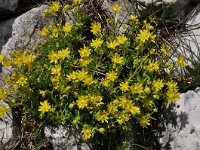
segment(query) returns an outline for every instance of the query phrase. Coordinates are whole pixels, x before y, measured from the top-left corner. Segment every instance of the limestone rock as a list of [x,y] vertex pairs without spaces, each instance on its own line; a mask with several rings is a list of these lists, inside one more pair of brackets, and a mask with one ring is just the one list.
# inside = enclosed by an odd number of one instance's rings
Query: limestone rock
[[[0,130],[1,140],[1,144],[5,144],[10,138],[12,135],[12,114],[10,113],[5,116],[1,118],[0,123]],[[4,102],[2,100],[0,104],[2,105],[6,105],[8,108],[8,105]]]
[[[123,22],[125,25],[126,23],[127,22],[129,18],[128,16],[130,16],[130,12],[133,13],[134,8],[132,4],[128,1],[130,0],[118,0],[115,2],[114,2],[111,0],[104,0],[101,6],[101,9],[105,11],[107,15],[108,16],[112,16],[116,19],[114,20],[119,20]],[[118,4],[122,7],[119,13],[115,14],[112,10],[111,8],[113,4]],[[124,32],[126,27],[122,27],[122,25],[117,32],[121,32],[122,33]]]
[[47,8],[47,6],[45,5],[43,5],[38,8],[34,8],[31,10],[22,15],[15,19],[15,20],[12,27],[12,36],[8,41],[2,48],[2,53],[8,55],[11,51],[16,50],[31,49],[42,41],[42,39],[39,35],[39,29],[47,25],[51,24],[54,20],[53,18],[45,17],[43,14],[43,10]]
[[[42,39],[39,35],[39,29],[46,25],[47,25],[51,24],[54,20],[54,18],[46,17],[43,14],[43,10],[47,8],[49,6],[43,5],[38,8],[35,8],[22,15],[15,19],[15,20],[12,27],[12,36],[8,41],[3,47],[2,49],[2,53],[6,54],[8,56],[11,51],[18,50],[31,49],[42,41]],[[0,145],[0,149],[5,149],[3,148],[9,149],[14,148],[12,147],[16,145],[17,140],[14,139],[19,139],[19,135],[15,135],[17,134],[17,127],[16,127],[13,122],[12,115],[10,112],[3,118],[1,118],[0,125],[0,137],[1,141]],[[3,69],[2,73],[6,73],[6,69],[3,68]]]
[[160,140],[163,145],[165,150],[171,149],[174,150],[199,150],[200,148],[200,116],[199,118],[200,110],[200,88],[198,88],[194,91],[189,91],[186,93],[181,94],[180,99],[176,104],[176,107],[174,107],[174,111],[170,114],[174,119],[174,122],[167,123],[166,125],[166,129],[163,133],[163,137]]
[[[127,16],[131,14],[128,13],[133,12],[134,9],[132,4],[128,1],[130,0],[118,0],[115,2],[114,2],[111,0],[104,0],[102,4],[102,10],[106,11],[108,15],[112,15],[116,17],[116,19],[118,19],[122,21],[125,19],[127,19]],[[120,12],[115,15],[112,11],[111,8],[113,4],[117,4],[116,3],[120,5],[122,7]]]
[[45,135],[53,145],[54,149],[55,150],[90,150],[89,146],[81,140],[81,138],[80,134],[71,127],[69,126],[65,126],[61,125],[56,127],[50,126],[46,126],[44,131]]

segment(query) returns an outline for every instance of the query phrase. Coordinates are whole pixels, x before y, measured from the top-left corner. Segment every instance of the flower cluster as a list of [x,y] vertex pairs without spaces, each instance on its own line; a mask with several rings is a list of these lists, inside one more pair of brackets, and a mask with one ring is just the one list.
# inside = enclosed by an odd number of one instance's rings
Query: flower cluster
[[[116,29],[108,26],[109,30],[105,29],[100,21],[91,21],[90,26],[86,26],[84,20],[88,19],[83,13],[81,9],[81,0],[74,0],[72,7],[68,5],[66,9],[75,9],[74,17],[75,23],[67,22],[64,25],[60,23],[52,24],[40,30],[40,35],[46,39],[42,44],[37,47],[35,51],[31,51],[25,50],[24,52],[16,51],[12,52],[9,58],[1,54],[0,59],[4,67],[11,66],[16,69],[13,69],[10,77],[5,77],[4,82],[8,85],[8,89],[0,88],[0,99],[5,99],[12,95],[12,107],[22,106],[25,114],[53,122],[54,124],[59,123],[71,124],[81,131],[84,140],[89,140],[97,134],[103,135],[117,129],[126,129],[134,122],[146,127],[151,124],[151,115],[157,111],[158,104],[165,104],[171,102],[175,102],[179,97],[178,87],[172,76],[166,71],[170,69],[167,60],[167,55],[171,51],[167,44],[160,40],[155,21],[151,21],[152,18],[144,21],[133,15],[129,16],[128,27],[124,33],[118,33]],[[44,13],[56,14],[58,11],[65,12],[66,6],[62,8],[60,2],[52,2],[48,9]],[[177,64],[172,64],[172,68],[178,65],[187,66],[182,58],[178,58]],[[111,9],[117,14],[121,9],[121,6],[114,4]],[[113,18],[109,18],[113,21],[116,28],[120,20],[117,21]],[[6,110],[1,106],[1,116]],[[107,33],[110,29],[112,32]]]

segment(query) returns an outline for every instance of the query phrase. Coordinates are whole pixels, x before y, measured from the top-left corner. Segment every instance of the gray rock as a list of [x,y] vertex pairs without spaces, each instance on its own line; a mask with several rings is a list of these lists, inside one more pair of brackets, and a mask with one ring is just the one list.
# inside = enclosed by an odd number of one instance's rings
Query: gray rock
[[[1,140],[1,144],[4,144],[9,141],[9,140],[12,135],[12,114],[10,113],[5,116],[1,118],[0,123],[0,130]],[[8,105],[3,101],[2,100],[0,104],[2,105],[6,105],[8,108]]]
[[[46,4],[39,7],[40,8],[35,8],[31,10],[17,18],[15,20],[12,27],[12,36],[8,41],[3,47],[2,49],[2,53],[7,54],[5,55],[9,56],[10,52],[15,50],[19,50],[30,49],[37,45],[38,44],[43,40],[39,35],[39,29],[46,25],[47,25],[51,24],[54,20],[54,18],[46,17],[43,14],[43,10],[47,8]],[[11,149],[15,146],[18,141],[17,139],[20,139],[17,134],[17,127],[13,122],[12,116],[10,112],[0,121],[0,137],[1,141],[0,145],[0,149]],[[3,69],[2,73],[6,73],[6,69],[3,68]],[[1,33],[4,30],[0,30]]]
[[2,47],[8,40],[11,36],[12,32],[12,25],[15,19],[16,18],[14,18],[1,22],[0,23],[0,53],[2,48]]
[[[114,2],[111,0],[104,0],[101,6],[101,9],[105,11],[108,17],[109,16],[113,16],[117,22],[117,20],[119,20],[123,22],[124,24],[125,25],[129,18],[130,14],[131,13],[135,11],[133,11],[134,9],[133,5],[128,1],[130,0],[119,0],[115,2]],[[116,3],[120,5],[122,7],[119,13],[115,14],[116,13],[113,13],[111,8],[113,4],[117,4]],[[117,32],[123,33],[126,29],[126,27],[122,27],[122,25]]]
[[39,44],[42,40],[42,39],[39,35],[39,29],[47,25],[51,24],[54,20],[54,19],[49,17],[45,17],[43,14],[43,10],[47,8],[47,6],[45,5],[43,5],[38,8],[34,8],[31,10],[22,15],[15,19],[15,20],[12,27],[12,36],[8,41],[2,48],[2,53],[6,54],[7,55],[12,51],[16,50],[31,49],[35,46]]
[[2,12],[11,11],[15,11],[16,7],[17,9],[18,4],[18,0],[0,0],[0,15]]
[[55,150],[90,150],[89,146],[81,140],[81,135],[71,127],[69,126],[68,126],[61,125],[56,127],[50,126],[46,126],[44,131],[45,135],[53,145],[54,149]]
[[[19,142],[20,137],[19,136],[19,130],[18,126],[14,125],[13,122],[13,116],[11,112],[7,112],[7,114],[5,116],[1,117],[0,122],[0,149],[3,150],[8,150],[12,149],[16,147],[18,142]],[[0,104],[5,105],[6,105],[9,110],[9,107],[6,102],[2,101],[1,100]]]
[[200,112],[200,97],[199,88],[198,88],[194,91],[189,91],[186,93],[181,94],[180,99],[176,104],[176,108],[175,106],[174,109],[173,113],[171,113],[171,116],[175,118],[173,123],[171,122],[166,124],[166,129],[163,133],[163,137],[160,140],[161,144],[162,143],[166,150],[170,149],[175,150],[199,150],[200,148],[200,120],[199,116]]

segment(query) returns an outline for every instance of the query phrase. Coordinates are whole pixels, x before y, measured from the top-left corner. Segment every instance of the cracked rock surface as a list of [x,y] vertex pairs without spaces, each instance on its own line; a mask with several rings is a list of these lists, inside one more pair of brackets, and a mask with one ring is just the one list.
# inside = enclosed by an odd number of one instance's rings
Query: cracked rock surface
[[[42,41],[42,39],[39,35],[39,29],[47,25],[51,24],[54,20],[54,19],[49,17],[45,17],[42,12],[44,12],[42,11],[48,7],[49,6],[43,5],[41,6],[33,9],[15,19],[15,20],[12,26],[12,34],[7,43],[2,47],[2,51],[5,55],[9,56],[10,52],[17,50],[31,49]],[[0,120],[0,137],[1,141],[0,145],[0,149],[12,149],[14,145],[18,142],[19,136],[18,134],[17,136],[17,127],[13,122],[12,117],[12,113],[10,112]],[[2,73],[6,73],[6,69],[3,68],[3,69]]]
[[193,91],[189,91],[185,93],[181,94],[180,99],[175,105],[174,110],[170,114],[174,121],[170,121],[172,122],[166,124],[165,131],[163,132],[163,136],[160,140],[164,147],[165,147],[164,150],[199,150],[200,148],[200,97],[200,88],[195,88],[197,89]]
[[43,14],[43,10],[48,7],[45,5],[43,5],[38,8],[34,8],[31,10],[22,15],[15,19],[15,20],[12,27],[12,36],[8,41],[2,48],[2,53],[6,54],[7,55],[12,51],[16,50],[31,49],[35,46],[40,43],[42,39],[39,35],[39,34],[38,30],[46,25],[48,25],[55,20],[53,18],[45,17]]
[[81,140],[81,136],[80,133],[76,133],[78,132],[74,130],[70,127],[61,125],[56,127],[50,126],[46,126],[44,131],[45,135],[52,144],[53,144],[54,150],[90,150],[89,146]]

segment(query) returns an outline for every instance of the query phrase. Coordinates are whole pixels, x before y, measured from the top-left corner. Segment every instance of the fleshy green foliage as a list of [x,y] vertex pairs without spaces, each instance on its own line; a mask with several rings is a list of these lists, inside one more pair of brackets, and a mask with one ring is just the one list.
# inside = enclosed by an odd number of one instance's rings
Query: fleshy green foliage
[[[76,0],[72,5],[61,6],[59,2],[53,2],[48,9],[43,12],[46,14],[52,14],[58,17],[57,13],[62,14],[73,9],[73,14],[74,22],[67,22],[63,25],[61,21],[41,29],[40,34],[47,39],[32,51],[24,50],[24,52],[16,51],[12,52],[10,59],[1,54],[0,60],[4,67],[12,66],[11,77],[4,77],[4,83],[8,85],[8,89],[1,89],[1,100],[11,96],[10,106],[13,108],[19,108],[24,116],[29,117],[39,122],[45,120],[49,121],[53,124],[71,124],[81,132],[83,140],[92,142],[93,145],[97,144],[105,146],[115,138],[116,134],[121,135],[130,129],[133,124],[139,124],[144,128],[151,125],[151,115],[157,111],[157,106],[173,102],[179,98],[177,83],[173,81],[173,77],[169,71],[178,65],[185,66],[186,64],[183,59],[170,63],[168,62],[169,58],[170,48],[162,39],[157,29],[156,19],[151,17],[146,20],[140,20],[140,18],[132,14],[126,24],[111,17],[106,21],[109,25],[105,27],[99,22],[88,19],[81,8],[81,1]],[[116,5],[112,7],[115,13],[120,12],[120,6]],[[119,27],[124,28],[125,32],[123,34],[119,32]]]

